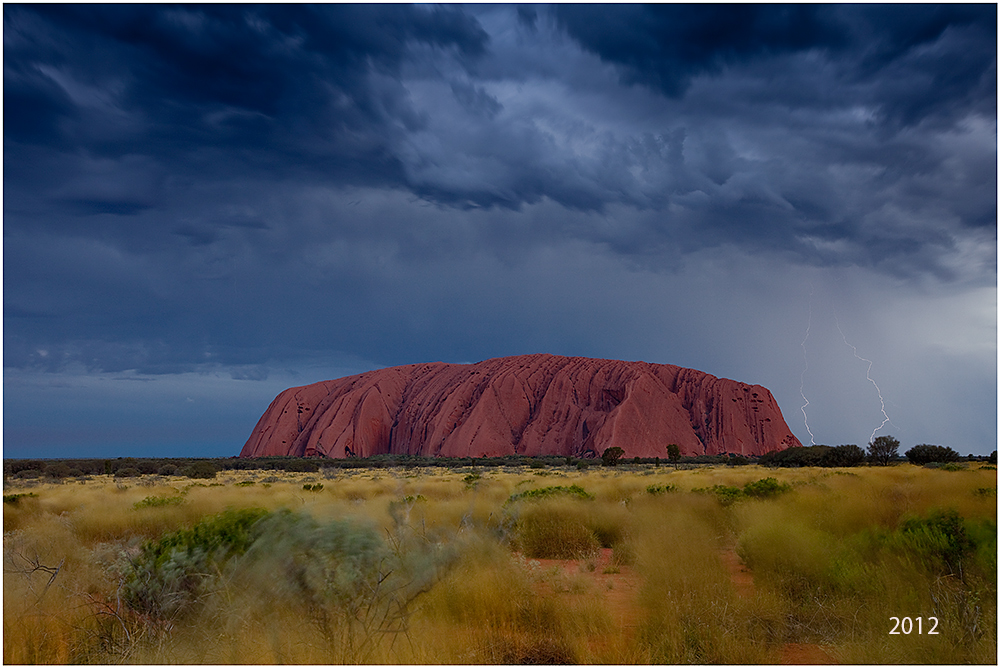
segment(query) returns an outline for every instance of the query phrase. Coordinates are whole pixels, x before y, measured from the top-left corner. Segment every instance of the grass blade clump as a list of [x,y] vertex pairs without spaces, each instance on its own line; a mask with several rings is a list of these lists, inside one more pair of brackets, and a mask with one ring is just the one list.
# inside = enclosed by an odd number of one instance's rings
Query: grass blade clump
[[[504,525],[513,547],[529,558],[563,559],[575,559],[599,549],[601,544],[594,532],[588,525],[588,516],[574,501],[579,500],[594,500],[593,496],[577,484],[569,486],[553,486],[529,490],[512,494],[504,504],[505,512]],[[518,502],[532,501],[529,505]]]

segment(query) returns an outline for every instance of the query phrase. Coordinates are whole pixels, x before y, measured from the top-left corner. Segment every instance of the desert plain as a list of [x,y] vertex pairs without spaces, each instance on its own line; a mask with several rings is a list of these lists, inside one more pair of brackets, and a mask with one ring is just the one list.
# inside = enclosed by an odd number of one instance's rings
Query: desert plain
[[252,470],[222,471],[209,480],[157,474],[4,481],[4,663],[254,663],[555,664],[996,663],[996,468],[979,462],[933,468],[911,465],[776,469],[752,465],[735,467],[628,464],[582,468],[556,465],[434,468],[323,468],[314,473]]

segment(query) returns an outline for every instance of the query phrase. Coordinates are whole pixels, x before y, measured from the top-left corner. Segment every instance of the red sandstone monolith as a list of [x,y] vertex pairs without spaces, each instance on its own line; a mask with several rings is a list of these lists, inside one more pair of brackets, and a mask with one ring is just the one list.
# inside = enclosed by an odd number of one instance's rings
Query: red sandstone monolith
[[432,363],[393,367],[289,389],[278,395],[259,421],[242,450],[241,457],[284,456],[364,457],[379,454],[461,457],[493,457],[509,455],[595,457],[611,446],[622,447],[626,457],[667,458],[667,445],[677,443],[683,456],[726,453],[754,455],[801,445],[789,429],[771,393],[765,387],[719,378],[699,371],[668,365],[536,354],[487,360],[471,365]]

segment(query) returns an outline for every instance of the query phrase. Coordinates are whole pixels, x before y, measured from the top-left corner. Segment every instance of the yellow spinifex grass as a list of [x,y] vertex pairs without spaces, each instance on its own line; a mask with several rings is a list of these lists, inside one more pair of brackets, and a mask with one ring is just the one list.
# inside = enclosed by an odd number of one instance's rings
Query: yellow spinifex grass
[[[959,472],[902,465],[889,467],[766,469],[757,466],[675,469],[651,466],[514,468],[326,469],[317,474],[234,470],[205,481],[163,475],[119,480],[104,475],[62,484],[8,481],[5,494],[32,493],[4,504],[4,663],[737,663],[779,663],[790,645],[815,647],[842,663],[996,663],[996,471],[971,464]],[[392,574],[417,588],[401,610],[366,608],[341,615],[335,599],[309,600],[294,592],[272,604],[260,593],[265,583],[222,564],[205,576],[197,608],[169,619],[128,605],[128,572],[145,545],[230,509],[282,510],[323,523],[350,520],[376,537],[414,573]],[[769,476],[790,488],[769,498],[720,497],[712,487],[738,488]],[[511,496],[528,490],[578,485],[592,498],[566,493],[510,502]],[[921,618],[923,633],[892,634],[891,617]],[[268,569],[290,567],[302,554],[278,555]],[[734,553],[753,574],[737,583]],[[948,526],[958,531],[957,558],[949,551]],[[937,634],[928,634],[933,616]]]

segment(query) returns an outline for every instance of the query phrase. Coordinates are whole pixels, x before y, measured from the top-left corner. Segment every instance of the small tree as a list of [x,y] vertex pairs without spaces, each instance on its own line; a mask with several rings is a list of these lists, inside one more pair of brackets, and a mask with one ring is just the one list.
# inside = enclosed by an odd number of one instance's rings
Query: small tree
[[896,457],[900,444],[898,440],[891,436],[887,435],[875,438],[869,445],[867,453],[870,460],[883,466],[887,466],[892,458]]
[[614,445],[613,447],[607,448],[603,453],[601,457],[605,466],[616,466],[619,460],[625,454],[623,449]]
[[677,469],[679,460],[681,455],[680,454],[679,445],[672,443],[667,446],[667,452],[669,460],[674,464],[675,469]]

